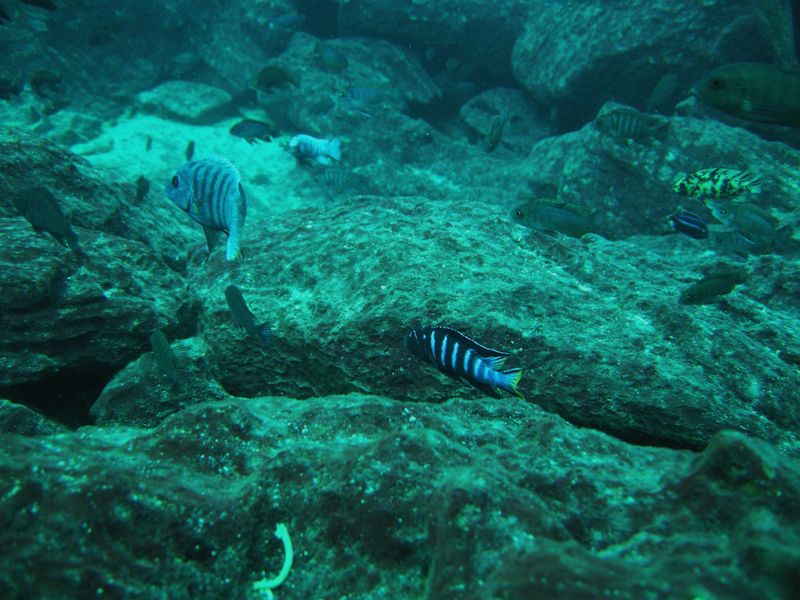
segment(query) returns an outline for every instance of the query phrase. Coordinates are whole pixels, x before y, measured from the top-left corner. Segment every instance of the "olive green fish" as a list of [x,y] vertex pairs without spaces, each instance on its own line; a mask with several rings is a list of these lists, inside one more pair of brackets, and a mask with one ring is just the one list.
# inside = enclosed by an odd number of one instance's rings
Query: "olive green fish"
[[487,153],[493,152],[501,142],[505,126],[508,120],[507,116],[503,115],[495,116],[487,133],[484,139],[484,148]]
[[743,272],[733,270],[729,271],[723,271],[707,275],[697,282],[684,289],[680,295],[679,300],[680,304],[708,304],[716,302],[720,296],[727,295],[739,284],[744,283],[746,276]]
[[21,189],[13,196],[12,201],[18,211],[32,226],[36,233],[47,232],[62,245],[68,246],[79,256],[83,256],[83,252],[79,245],[77,235],[72,228],[57,199],[48,189],[42,186]]
[[178,379],[178,370],[175,356],[167,339],[161,329],[155,329],[150,336],[150,341],[156,364],[160,372],[170,380],[173,385],[177,383]]
[[738,233],[746,243],[741,248],[749,253],[758,253],[782,251],[788,249],[794,245],[791,236],[791,227],[782,227],[779,221],[766,210],[752,203],[731,202],[723,200],[711,200],[707,204],[716,219],[722,223],[724,230]]
[[585,234],[597,230],[594,216],[594,212],[583,206],[563,201],[553,198],[535,198],[513,209],[511,215],[514,220],[527,227],[538,231],[562,233],[571,237],[579,238]]
[[800,126],[800,72],[783,68],[768,64],[744,62],[725,65],[707,74],[693,86],[692,91],[702,102],[719,110],[746,120],[775,124],[794,126]]
[[760,189],[761,179],[748,171],[729,168],[709,168],[678,177],[673,184],[673,190],[677,193],[702,200],[713,199],[730,199],[745,193],[757,193]]

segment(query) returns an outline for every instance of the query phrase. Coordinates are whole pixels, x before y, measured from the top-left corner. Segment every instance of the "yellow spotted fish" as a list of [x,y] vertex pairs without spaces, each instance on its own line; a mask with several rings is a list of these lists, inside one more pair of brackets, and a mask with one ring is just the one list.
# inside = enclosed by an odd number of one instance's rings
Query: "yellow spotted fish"
[[677,193],[702,200],[709,199],[732,199],[744,193],[757,193],[760,189],[761,179],[748,171],[729,168],[711,168],[700,170],[691,174],[678,177],[673,184],[673,190]]

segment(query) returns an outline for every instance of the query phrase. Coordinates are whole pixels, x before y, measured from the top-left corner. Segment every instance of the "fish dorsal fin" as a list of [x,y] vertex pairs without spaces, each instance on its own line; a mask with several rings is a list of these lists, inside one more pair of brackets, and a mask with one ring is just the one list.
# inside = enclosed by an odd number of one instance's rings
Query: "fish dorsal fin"
[[508,356],[508,353],[492,349],[482,345],[473,339],[454,329],[447,327],[437,327],[436,329],[443,331],[449,335],[453,335],[456,339],[460,338],[470,347],[476,351],[479,356],[483,359],[494,357],[500,357],[504,358]]

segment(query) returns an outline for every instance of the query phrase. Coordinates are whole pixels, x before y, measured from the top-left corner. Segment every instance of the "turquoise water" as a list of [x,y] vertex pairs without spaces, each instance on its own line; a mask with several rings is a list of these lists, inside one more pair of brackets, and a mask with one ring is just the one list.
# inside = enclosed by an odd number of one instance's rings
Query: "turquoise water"
[[0,595],[4,598],[268,598],[340,599],[605,598],[796,598],[800,510],[799,305],[800,85],[792,3],[735,1],[485,0],[218,1],[0,0],[0,472]]

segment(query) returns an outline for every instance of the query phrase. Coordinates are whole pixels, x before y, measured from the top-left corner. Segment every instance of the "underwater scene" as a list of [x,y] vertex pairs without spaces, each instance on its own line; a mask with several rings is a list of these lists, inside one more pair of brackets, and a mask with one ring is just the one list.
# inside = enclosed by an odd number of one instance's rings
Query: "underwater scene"
[[800,65],[796,48],[800,8],[785,0],[0,0],[0,599],[421,599],[800,599]]

